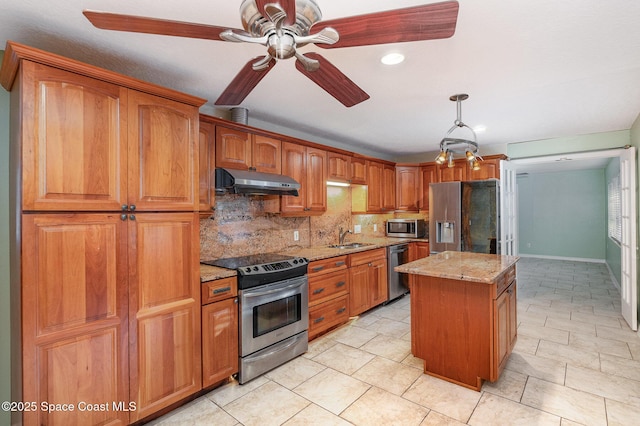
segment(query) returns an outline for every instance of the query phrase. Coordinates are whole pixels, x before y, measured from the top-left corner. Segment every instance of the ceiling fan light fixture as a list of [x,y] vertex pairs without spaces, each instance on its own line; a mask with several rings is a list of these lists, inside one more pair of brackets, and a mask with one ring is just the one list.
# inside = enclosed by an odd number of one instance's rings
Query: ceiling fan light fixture
[[[461,118],[461,102],[470,96],[467,94],[457,94],[451,96],[449,99],[456,102],[457,112],[457,117],[454,123],[440,143],[440,151],[448,153],[449,167],[453,167],[453,154],[458,154],[465,155],[466,159],[472,164],[473,170],[478,170],[480,166],[479,160],[483,159],[478,154],[478,146],[476,134],[474,130],[463,122]],[[454,132],[460,133],[463,129],[471,133],[471,137],[453,136]]]
[[381,59],[381,63],[387,65],[396,65],[401,63],[404,61],[405,57],[402,53],[394,52],[395,53],[391,53],[384,55]]

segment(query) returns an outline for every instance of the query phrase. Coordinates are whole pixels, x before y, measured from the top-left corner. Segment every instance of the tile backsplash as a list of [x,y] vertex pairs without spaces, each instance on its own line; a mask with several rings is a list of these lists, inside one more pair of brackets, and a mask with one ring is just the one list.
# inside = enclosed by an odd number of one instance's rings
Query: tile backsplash
[[[348,235],[346,241],[355,241],[369,237],[385,237],[385,220],[395,217],[425,217],[418,214],[383,214],[351,215],[351,192],[349,188],[335,187],[327,187],[327,211],[320,216],[302,217],[288,217],[266,212],[264,197],[256,196],[230,195],[216,196],[216,205],[212,217],[200,219],[201,260],[209,260],[262,253],[283,251],[289,249],[334,244],[338,242],[339,228],[354,230],[354,225],[361,225],[361,233]],[[294,231],[298,231],[299,240],[294,242]],[[374,224],[378,228],[374,232]]]

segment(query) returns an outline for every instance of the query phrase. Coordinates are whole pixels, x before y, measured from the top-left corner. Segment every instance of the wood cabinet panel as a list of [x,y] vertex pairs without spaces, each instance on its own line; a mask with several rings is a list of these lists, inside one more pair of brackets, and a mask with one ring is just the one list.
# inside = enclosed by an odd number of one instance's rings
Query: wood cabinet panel
[[284,142],[282,145],[282,174],[286,175],[291,177],[301,184],[298,197],[290,196],[281,196],[281,211],[284,213],[301,213],[305,212],[306,206],[307,189],[306,182],[306,150],[304,146],[292,143]]
[[367,160],[367,183],[368,187],[367,200],[367,212],[381,212],[383,209],[383,196],[382,192],[383,182],[383,164],[381,163]]
[[235,297],[237,296],[237,277],[228,277],[230,278],[225,278],[202,283],[201,290],[202,292],[201,297],[201,301],[203,305]]
[[197,211],[199,206],[198,171],[198,117],[196,108],[152,95],[130,91],[128,107],[129,149],[128,161],[129,175],[129,205],[136,205],[135,210],[158,211]]
[[202,307],[202,319],[203,387],[207,387],[215,384],[238,372],[238,306],[236,297],[232,297],[222,301],[208,304]]
[[314,148],[306,147],[306,186],[307,184],[306,197],[307,211],[319,214],[326,211],[327,205],[327,192],[326,188],[327,172],[327,155],[326,151]]
[[248,170],[251,164],[252,159],[251,144],[251,138],[248,132],[241,131],[220,126],[216,126],[216,167],[230,168],[235,169]]
[[420,170],[418,166],[396,166],[396,210],[409,211],[418,211],[419,207],[420,173]]
[[204,121],[200,121],[199,126],[199,210],[203,213],[211,213],[215,202],[215,125]]
[[327,152],[328,172],[328,179],[330,180],[344,182],[350,182],[351,178],[351,157],[347,155],[335,153],[336,152]]
[[382,192],[382,209],[385,211],[392,211],[396,209],[396,177],[395,166],[384,164],[383,167],[383,182],[381,190]]
[[349,270],[349,278],[350,282],[349,293],[349,315],[354,316],[358,315],[368,310],[370,306],[369,299],[369,292],[368,288],[369,284],[369,266],[366,264],[356,266],[352,266]]
[[410,261],[412,261],[427,257],[430,255],[429,242],[411,242],[409,248],[409,255]]
[[350,283],[349,288],[350,316],[354,316],[366,311],[384,302],[388,299],[388,286],[387,269],[386,252],[383,248],[356,253],[349,255],[349,277]]
[[483,158],[483,161],[480,161],[480,169],[475,171],[469,167],[467,174],[467,180],[474,180],[500,179],[500,161],[507,158],[506,156],[502,155],[496,155],[492,156],[487,156]]
[[309,263],[308,268],[308,277],[312,279],[315,275],[338,271],[339,270],[343,270],[347,268],[347,255],[343,255],[314,261]]
[[281,212],[286,215],[317,215],[326,211],[327,201],[326,185],[327,175],[327,151],[292,143],[284,142],[282,146],[282,173],[291,177],[301,184],[298,197],[286,196],[281,196]]
[[349,317],[349,294],[345,294],[329,301],[309,308],[309,338],[312,339],[323,332],[348,321]]
[[364,158],[354,157],[351,160],[351,168],[350,166],[351,173],[350,180],[351,178],[351,183],[356,184],[367,184],[366,160]]
[[424,165],[420,167],[421,178],[420,185],[420,190],[419,209],[429,211],[429,187],[431,183],[439,183],[438,174],[438,166],[434,164]]
[[370,282],[369,286],[370,292],[370,307],[374,307],[388,300],[388,289],[387,266],[387,261],[385,257],[372,262],[369,268],[370,274],[369,278]]
[[444,182],[463,181],[467,180],[468,161],[465,158],[460,160],[454,160],[454,167],[449,167],[446,163],[442,165],[438,166],[438,182]]
[[[23,374],[24,387],[22,397],[24,401],[46,401],[52,403],[67,403],[81,401],[129,401],[128,338],[126,225],[117,214],[85,213],[80,214],[26,214],[22,216],[23,229],[22,344]],[[41,410],[24,412],[24,424],[95,424],[100,423],[127,424],[130,416],[125,412],[48,412]]]
[[116,210],[126,203],[127,193],[126,166],[127,146],[126,121],[127,99],[127,90],[115,85],[95,80],[62,70],[23,60],[22,69],[22,129],[22,202],[24,211],[37,210]]
[[348,283],[349,275],[346,270],[341,270],[309,278],[309,305],[313,306],[339,296],[347,294],[349,288]]
[[[129,325],[132,341],[130,346],[131,398],[137,403],[137,410],[131,413],[132,420],[139,420],[200,390],[202,381],[201,369],[200,310],[199,243],[199,221],[197,213],[136,214],[135,220],[129,220],[129,257],[135,266],[130,269]],[[162,366],[162,374],[158,374],[157,366]]]
[[276,139],[258,135],[252,135],[251,158],[251,165],[252,169],[259,172],[281,174],[281,141]]

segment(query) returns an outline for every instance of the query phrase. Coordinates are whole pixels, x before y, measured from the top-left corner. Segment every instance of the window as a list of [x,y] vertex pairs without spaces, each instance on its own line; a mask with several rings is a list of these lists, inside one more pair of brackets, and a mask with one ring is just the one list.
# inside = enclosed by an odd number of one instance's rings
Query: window
[[610,179],[608,186],[608,237],[620,244],[622,235],[621,216],[621,201],[620,178],[619,174]]

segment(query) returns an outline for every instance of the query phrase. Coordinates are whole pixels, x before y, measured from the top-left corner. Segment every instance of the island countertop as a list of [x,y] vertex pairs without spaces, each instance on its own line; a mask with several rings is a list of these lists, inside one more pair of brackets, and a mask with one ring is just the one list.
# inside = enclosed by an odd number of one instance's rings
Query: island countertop
[[447,251],[394,267],[395,271],[403,273],[477,282],[490,283],[495,282],[497,278],[518,261],[519,257],[502,255],[451,251]]

